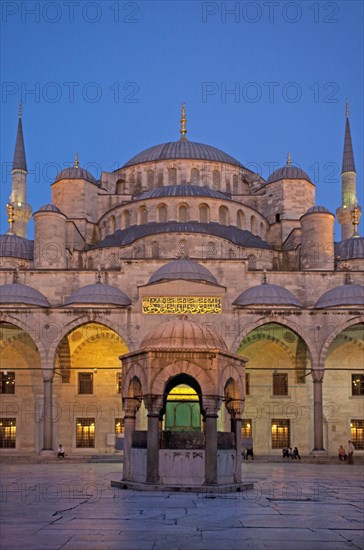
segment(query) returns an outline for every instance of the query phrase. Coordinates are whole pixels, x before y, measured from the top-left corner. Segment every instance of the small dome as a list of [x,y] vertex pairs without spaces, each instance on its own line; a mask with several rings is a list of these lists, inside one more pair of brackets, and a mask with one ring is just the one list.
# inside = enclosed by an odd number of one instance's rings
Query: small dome
[[34,242],[22,237],[12,234],[8,234],[4,235],[0,235],[0,257],[11,257],[29,260],[33,259]]
[[177,259],[179,260],[172,261],[161,267],[153,274],[149,280],[149,283],[153,283],[165,280],[175,280],[180,279],[187,280],[202,281],[214,284],[218,284],[216,279],[207,268],[194,261],[186,259]]
[[364,237],[352,237],[335,244],[335,254],[339,261],[358,259],[364,259]]
[[306,211],[304,215],[315,213],[322,213],[329,214],[333,215],[326,207],[317,205],[310,208]]
[[49,307],[50,303],[44,295],[37,290],[29,286],[23,284],[17,283],[11,284],[0,285],[0,303],[4,304],[13,303],[38,306],[45,307]]
[[58,173],[55,179],[55,182],[59,181],[63,179],[71,179],[69,180],[78,179],[83,179],[87,181],[97,185],[95,178],[85,169],[81,167],[77,166],[72,166],[74,167],[69,167],[64,169]]
[[73,292],[69,298],[65,301],[65,305],[78,304],[83,304],[87,303],[92,304],[110,304],[114,305],[127,306],[131,304],[131,301],[127,295],[117,288],[106,284],[98,283],[84,286]]
[[202,187],[194,185],[189,185],[183,184],[181,185],[171,185],[160,187],[146,191],[137,197],[138,200],[166,197],[204,197],[221,199],[226,200],[230,200],[230,194],[212,190],[206,187]]
[[267,179],[267,183],[269,183],[284,179],[299,180],[306,180],[311,183],[312,183],[308,175],[301,168],[290,165],[289,166],[285,166],[280,168],[273,172]]
[[34,213],[41,212],[52,212],[62,214],[58,207],[52,204],[46,204],[42,206]]
[[147,162],[164,160],[179,159],[188,159],[205,160],[226,163],[241,167],[244,167],[239,161],[217,148],[204,144],[187,140],[188,139],[181,139],[174,142],[168,142],[153,146],[143,151],[132,158],[128,162],[124,164],[123,168],[134,165]]
[[242,292],[234,302],[234,305],[242,306],[259,305],[285,305],[298,307],[302,307],[302,305],[291,292],[281,286],[270,284],[262,284],[250,288]]
[[227,350],[226,344],[217,333],[201,324],[187,320],[173,319],[173,320],[162,323],[148,332],[142,341],[141,345],[141,349],[164,349],[169,350],[178,349],[206,351],[207,350]]
[[317,301],[314,307],[317,308],[326,308],[340,306],[364,306],[364,286],[356,284],[346,284],[335,287],[324,293]]

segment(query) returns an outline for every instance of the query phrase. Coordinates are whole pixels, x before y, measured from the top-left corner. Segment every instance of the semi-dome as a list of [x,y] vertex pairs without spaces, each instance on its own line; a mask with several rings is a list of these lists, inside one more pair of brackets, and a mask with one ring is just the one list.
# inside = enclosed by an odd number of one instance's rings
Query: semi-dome
[[241,163],[231,156],[219,149],[208,145],[183,139],[173,142],[169,142],[156,145],[144,150],[133,157],[123,165],[123,168],[134,165],[154,161],[178,159],[188,159],[203,160],[226,163],[236,166],[243,167]]
[[271,183],[280,180],[284,179],[299,180],[306,180],[312,184],[311,180],[305,171],[298,167],[290,165],[286,165],[286,166],[279,168],[272,173],[267,179],[267,183]]
[[33,260],[34,242],[23,237],[13,234],[7,234],[3,235],[0,235],[0,257],[11,257],[29,260]]
[[96,283],[87,285],[80,288],[73,292],[69,298],[65,300],[65,305],[78,304],[109,304],[123,306],[129,306],[131,302],[130,298],[123,292],[117,288],[103,283]]
[[148,332],[142,341],[141,345],[141,349],[162,349],[171,350],[180,349],[197,351],[216,350],[227,350],[226,344],[217,333],[201,324],[187,320],[173,319],[173,320],[162,323]]
[[356,284],[344,284],[346,285],[341,285],[327,291],[318,299],[314,307],[317,308],[325,308],[341,306],[364,306],[364,286]]
[[52,204],[46,204],[42,206],[34,213],[41,212],[52,212],[62,214],[58,207]]
[[146,191],[136,197],[139,200],[166,197],[179,197],[183,196],[190,197],[204,197],[221,199],[226,200],[230,199],[231,195],[230,194],[210,189],[206,187],[202,187],[194,185],[184,184],[180,185],[172,185],[164,186]]
[[358,259],[364,259],[364,237],[351,237],[340,242],[335,244],[335,255],[338,259],[340,261]]
[[79,166],[69,167],[64,169],[56,175],[55,182],[65,179],[67,180],[82,179],[97,185],[97,181],[92,175],[92,174],[85,169]]
[[156,270],[149,280],[149,283],[159,282],[165,280],[179,280],[177,279],[200,281],[206,282],[214,284],[218,284],[216,279],[207,268],[194,261],[187,259],[179,259],[170,262]]
[[240,306],[261,305],[279,305],[302,307],[302,305],[296,297],[289,291],[283,287],[272,284],[262,284],[247,289],[240,294],[234,302],[234,305]]
[[14,283],[10,284],[0,285],[0,303],[3,304],[14,303],[27,305],[31,305],[43,307],[49,307],[50,304],[46,297],[39,291],[27,285],[19,283]]

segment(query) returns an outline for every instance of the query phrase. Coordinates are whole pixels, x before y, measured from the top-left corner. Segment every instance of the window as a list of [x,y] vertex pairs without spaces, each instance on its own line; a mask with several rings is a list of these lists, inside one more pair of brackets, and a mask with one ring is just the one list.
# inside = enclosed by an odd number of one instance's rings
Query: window
[[253,255],[249,255],[248,258],[248,270],[255,270],[256,268],[256,257]]
[[153,170],[148,170],[147,173],[147,184],[149,188],[153,188],[154,184],[154,181],[155,175]]
[[238,177],[235,173],[235,175],[233,175],[233,190],[234,194],[237,194],[238,192]]
[[243,419],[242,422],[242,437],[243,439],[248,438],[252,438],[252,419]]
[[0,393],[3,394],[15,394],[15,372],[4,371],[0,373]]
[[352,385],[352,395],[355,396],[364,395],[364,375],[358,374],[353,374],[351,375]]
[[115,433],[116,437],[119,435],[124,434],[124,419],[122,418],[115,418]]
[[290,447],[290,421],[285,419],[272,419],[271,424],[272,449],[281,449],[284,447]]
[[76,448],[95,448],[95,418],[76,418]]
[[159,223],[163,223],[167,222],[167,217],[168,213],[166,204],[162,204],[158,206],[158,221]]
[[192,168],[191,173],[191,183],[193,184],[197,184],[199,181],[199,170],[195,168]]
[[177,171],[175,168],[172,168],[168,169],[168,183],[171,185],[176,185],[177,181]]
[[364,450],[364,419],[360,419],[362,420],[351,420],[351,439],[354,445],[356,450]]
[[142,225],[148,223],[148,213],[146,208],[145,207],[141,207],[139,210],[139,223]]
[[273,395],[278,396],[287,396],[288,394],[288,374],[286,373],[274,373],[273,376]]
[[199,219],[201,223],[208,223],[209,221],[209,209],[208,205],[201,205],[199,208]]
[[153,241],[151,247],[151,255],[153,259],[158,259],[159,257],[159,244],[157,241]]
[[81,394],[93,394],[93,374],[91,373],[79,373],[78,376],[78,393]]
[[216,246],[214,242],[208,242],[206,251],[207,253],[207,258],[210,259],[216,258]]
[[220,173],[218,170],[214,170],[212,175],[213,177],[213,189],[219,189],[220,187],[220,183],[221,179],[220,177]]
[[119,394],[121,394],[122,390],[122,375],[121,373],[117,373],[116,376],[116,392]]
[[257,221],[255,217],[256,216],[251,216],[251,231],[253,234],[257,234]]
[[130,213],[127,209],[123,214],[123,222],[124,228],[128,228],[130,225]]
[[16,418],[0,418],[0,448],[16,448]]
[[245,376],[246,395],[250,395],[250,384],[251,380],[250,377],[250,373],[246,373]]
[[222,206],[219,209],[219,223],[222,225],[227,225],[228,223],[228,211],[226,207]]
[[188,258],[189,253],[188,252],[188,248],[187,241],[183,239],[179,241],[179,258]]
[[188,222],[188,210],[186,205],[181,205],[178,210],[178,218],[179,222],[184,223]]
[[280,221],[280,214],[278,213],[276,213],[275,218],[276,223],[279,223]]
[[244,214],[242,210],[238,210],[237,215],[237,227],[241,229],[243,229],[245,226],[245,218]]
[[115,231],[115,217],[113,216],[111,216],[109,222],[109,234],[113,234]]

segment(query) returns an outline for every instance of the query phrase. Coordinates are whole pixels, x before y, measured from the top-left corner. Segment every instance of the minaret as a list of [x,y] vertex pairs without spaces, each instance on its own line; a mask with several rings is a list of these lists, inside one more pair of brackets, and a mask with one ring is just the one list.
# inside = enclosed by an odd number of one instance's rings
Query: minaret
[[27,238],[27,226],[32,214],[31,206],[27,203],[26,192],[26,187],[27,169],[23,134],[22,123],[22,106],[20,103],[18,115],[18,126],[12,169],[12,192],[10,196],[10,205],[12,205],[14,209],[13,214],[13,225],[12,230],[14,234],[23,237]]
[[343,158],[342,169],[342,206],[337,209],[336,213],[338,221],[341,226],[341,240],[344,240],[353,236],[353,232],[352,213],[355,208],[359,211],[359,218],[360,216],[360,209],[357,205],[356,190],[356,174],[349,119],[349,110],[348,103],[346,103],[346,120]]

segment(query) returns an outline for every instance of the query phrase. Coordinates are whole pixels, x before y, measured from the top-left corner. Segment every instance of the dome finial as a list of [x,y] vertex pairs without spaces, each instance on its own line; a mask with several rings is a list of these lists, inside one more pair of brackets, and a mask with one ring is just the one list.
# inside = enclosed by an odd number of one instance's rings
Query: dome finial
[[267,277],[266,268],[264,268],[263,271],[263,280],[262,284],[266,285],[267,283]]
[[358,229],[360,214],[360,210],[359,210],[357,202],[356,201],[353,209],[352,212],[352,225],[353,223],[354,231],[352,237],[356,238],[359,237]]
[[185,107],[185,103],[182,103],[182,109],[180,122],[181,124],[180,130],[181,138],[184,139],[185,137],[187,132],[186,127],[186,118]]
[[79,167],[79,161],[78,152],[76,152],[74,164],[74,167],[77,168]]
[[14,214],[14,208],[13,204],[9,203],[6,206],[8,217],[9,229],[7,232],[7,234],[12,235],[13,233]]
[[291,159],[290,152],[288,152],[287,155],[287,159],[286,166],[289,167],[291,166]]
[[97,283],[101,284],[101,280],[102,274],[101,269],[98,269],[97,278]]

